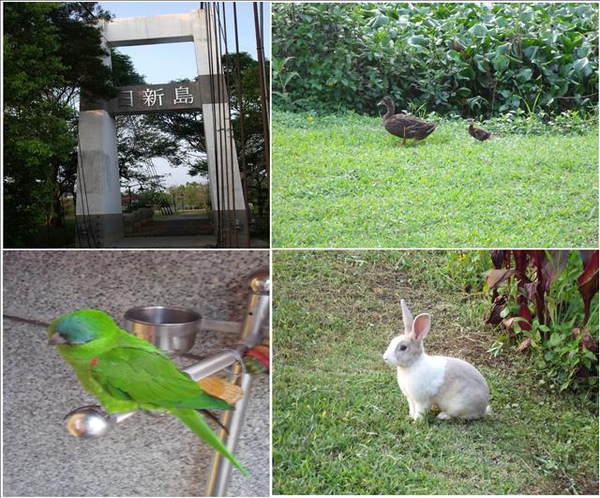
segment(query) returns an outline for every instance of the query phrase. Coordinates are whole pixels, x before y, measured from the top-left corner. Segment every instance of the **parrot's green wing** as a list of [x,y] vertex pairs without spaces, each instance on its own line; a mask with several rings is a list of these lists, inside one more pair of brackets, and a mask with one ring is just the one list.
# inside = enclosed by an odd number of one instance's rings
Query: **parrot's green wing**
[[100,354],[93,358],[90,365],[92,378],[101,385],[103,389],[116,399],[135,401],[143,407],[166,408],[215,409],[232,409],[231,405],[220,399],[205,393],[196,382],[183,373],[165,356],[148,350],[131,347],[116,347]]
[[247,472],[227,449],[196,410],[205,409],[232,409],[229,404],[202,391],[198,384],[177,369],[175,365],[160,352],[132,347],[117,347],[93,357],[90,365],[92,377],[114,398],[135,401],[143,407],[163,408],[175,415],[206,443],[221,453],[247,476]]

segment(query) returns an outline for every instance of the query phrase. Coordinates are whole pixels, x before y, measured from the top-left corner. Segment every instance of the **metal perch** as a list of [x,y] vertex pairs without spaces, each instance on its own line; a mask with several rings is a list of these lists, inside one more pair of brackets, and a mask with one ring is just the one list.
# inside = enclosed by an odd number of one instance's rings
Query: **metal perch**
[[[270,299],[270,277],[267,270],[257,272],[250,277],[249,282],[251,293],[248,302],[246,314],[241,331],[241,340],[245,346],[246,350],[261,343],[263,339],[262,326],[268,318]],[[238,363],[232,376],[238,378],[239,384],[245,395],[236,405],[234,411],[224,413],[222,419],[223,429],[220,436],[229,451],[234,454],[244,420],[246,408],[249,400],[249,394],[252,381],[252,376],[242,371],[241,363]],[[206,496],[224,496],[231,471],[231,462],[223,458],[221,454],[215,452],[215,456],[206,491]]]

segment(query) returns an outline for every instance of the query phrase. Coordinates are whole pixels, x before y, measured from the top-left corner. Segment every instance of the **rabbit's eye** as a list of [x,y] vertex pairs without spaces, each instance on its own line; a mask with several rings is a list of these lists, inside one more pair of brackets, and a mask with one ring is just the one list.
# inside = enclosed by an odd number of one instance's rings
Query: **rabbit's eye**
[[407,346],[405,345],[400,345],[399,348],[400,351],[405,351],[407,348]]

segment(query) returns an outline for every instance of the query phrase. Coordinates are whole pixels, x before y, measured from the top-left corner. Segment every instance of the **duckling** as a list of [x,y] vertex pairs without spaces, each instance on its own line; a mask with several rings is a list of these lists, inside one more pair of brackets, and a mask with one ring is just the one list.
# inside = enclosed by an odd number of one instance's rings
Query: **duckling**
[[387,112],[383,118],[383,124],[386,130],[393,135],[402,138],[402,145],[405,145],[407,139],[413,139],[417,141],[425,138],[433,132],[437,126],[437,123],[429,123],[420,119],[403,114],[395,114],[395,106],[391,97],[385,96],[377,105],[386,105]]
[[476,139],[480,141],[484,141],[490,138],[492,134],[491,132],[487,131],[482,128],[476,127],[473,124],[473,120],[471,119],[467,121],[470,123],[468,130],[469,134]]

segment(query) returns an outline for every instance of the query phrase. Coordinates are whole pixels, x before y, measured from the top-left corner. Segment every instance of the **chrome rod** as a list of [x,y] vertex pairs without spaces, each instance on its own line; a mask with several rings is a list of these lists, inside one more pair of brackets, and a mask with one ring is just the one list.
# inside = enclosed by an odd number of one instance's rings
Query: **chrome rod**
[[223,321],[217,320],[210,320],[202,318],[200,324],[200,331],[206,331],[236,334],[240,332],[240,323],[238,322]]
[[[221,429],[220,436],[221,440],[225,442],[226,448],[233,454],[235,454],[250,397],[249,395],[252,382],[252,375],[245,373],[241,373],[241,367],[237,364],[234,372],[241,376],[238,384],[245,394],[235,406],[235,410],[225,412],[221,419],[221,423],[229,431],[228,435],[225,429]],[[225,458],[220,453],[215,452],[211,470],[208,480],[206,496],[217,497],[222,497],[226,495],[232,468],[231,462]]]
[[184,369],[184,371],[192,377],[196,381],[214,374],[221,371],[237,362],[241,357],[245,351],[239,352],[236,350],[225,350],[208,357]]
[[[267,270],[261,270],[252,275],[249,279],[249,285],[251,292],[248,300],[245,318],[242,325],[240,337],[242,342],[249,348],[261,343],[263,339],[265,329],[268,329],[268,325],[270,302],[270,277]],[[242,372],[242,367],[238,362],[230,379],[235,379],[244,392],[243,398],[235,404],[235,410],[224,413],[221,420],[223,426],[220,437],[230,452],[235,452],[244,421],[246,409],[250,399],[250,390],[252,382],[252,376]],[[225,496],[229,482],[232,467],[230,462],[219,454],[215,453],[205,495],[213,497]]]

